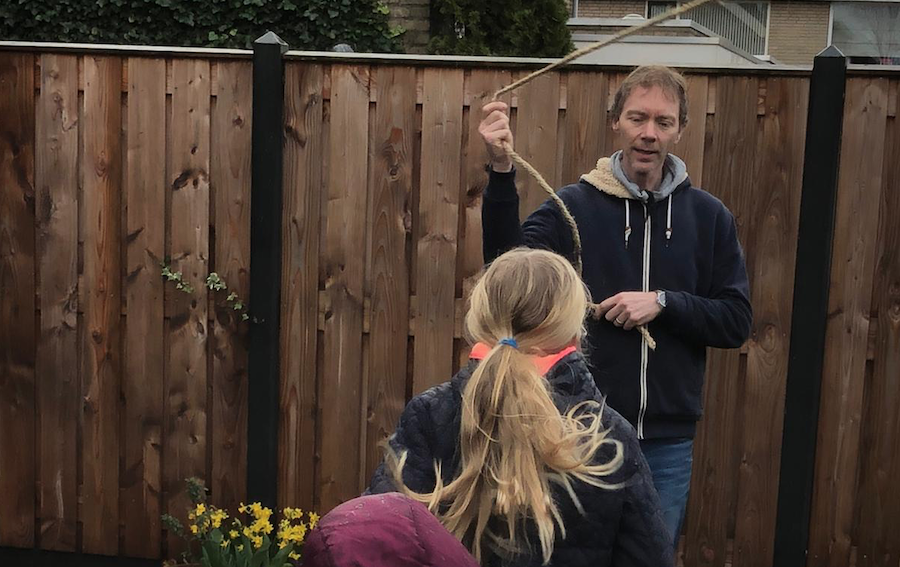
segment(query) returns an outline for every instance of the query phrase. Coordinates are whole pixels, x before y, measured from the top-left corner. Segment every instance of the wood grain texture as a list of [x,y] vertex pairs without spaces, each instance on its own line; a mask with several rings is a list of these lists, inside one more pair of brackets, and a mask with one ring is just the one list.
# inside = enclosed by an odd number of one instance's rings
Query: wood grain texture
[[231,292],[246,301],[249,297],[252,84],[252,65],[248,62],[230,62],[218,61],[217,102],[211,118],[210,173],[211,190],[214,196],[214,217],[211,222],[215,232],[215,270],[228,286],[228,291],[211,291],[212,400],[211,398],[212,428],[210,437],[212,457],[210,485],[213,502],[220,507],[235,509],[246,497],[248,390],[248,325],[226,300]]
[[0,546],[29,547],[34,543],[35,488],[35,453],[34,449],[35,403],[34,397],[36,348],[35,305],[35,220],[34,161],[35,145],[34,58],[31,54],[3,53],[0,57],[0,143],[0,461],[7,464],[0,466],[0,495],[4,495],[5,504],[0,507]]
[[822,386],[808,560],[810,566],[844,566],[850,561],[853,516],[857,491],[857,465],[864,386],[865,362],[875,263],[878,222],[886,124],[888,83],[885,79],[852,77],[847,84],[835,224],[826,343],[840,348],[826,348],[823,366]]
[[80,410],[78,380],[78,132],[77,56],[41,55],[41,94],[38,104],[36,124],[38,146],[44,150],[35,153],[35,167],[38,265],[40,286],[40,330],[36,363],[39,430],[40,491],[38,497],[41,548],[62,551],[75,551],[77,510],[77,435]]
[[[739,447],[736,439],[742,384],[740,352],[736,349],[726,350],[710,349],[708,357],[704,416],[698,426],[695,448],[690,500],[686,523],[685,564],[720,566],[725,565],[728,533],[735,506]],[[735,216],[739,239],[746,242],[754,180],[757,127],[756,104],[756,78],[721,76],[716,79],[721,108],[707,128],[703,176],[710,191],[722,200]],[[745,159],[735,160],[732,156],[742,154]]]
[[123,430],[124,470],[122,485],[124,535],[123,552],[134,557],[157,558],[160,552],[161,536],[163,382],[165,374],[164,327],[164,282],[160,274],[160,265],[165,255],[166,147],[166,128],[165,60],[133,58],[129,60],[125,191],[127,206],[126,229],[126,277],[124,291],[126,307],[125,352],[123,383],[126,417]]
[[[166,306],[168,353],[165,399],[164,486],[167,512],[178,517],[185,517],[189,502],[183,481],[190,476],[208,479],[207,460],[207,335],[208,299],[205,281],[208,272],[210,209],[209,184],[210,129],[209,64],[206,60],[184,60],[172,61],[173,89],[169,130],[168,183],[171,196],[171,214],[170,253],[172,270],[182,272],[184,280],[194,289],[192,293],[179,292],[170,282],[166,289]],[[169,533],[168,552],[181,549],[179,540]]]
[[416,289],[418,304],[416,327],[413,390],[414,395],[450,378],[453,365],[453,333],[456,253],[457,241],[463,89],[463,71],[449,69],[427,69],[424,76],[421,187],[419,201],[419,223],[418,227]]
[[113,487],[119,487],[119,406],[121,371],[121,250],[121,194],[122,190],[121,113],[121,89],[122,59],[114,57],[85,56],[84,61],[85,86],[82,131],[84,150],[82,168],[83,181],[82,230],[84,265],[80,295],[84,321],[82,361],[82,390],[84,399],[82,467],[83,471],[82,502],[83,550],[88,553],[114,555],[118,552],[119,494]]
[[311,510],[315,499],[316,435],[316,375],[318,336],[316,321],[319,307],[318,299],[320,230],[325,188],[323,184],[323,104],[322,97],[323,67],[319,65],[292,63],[285,67],[285,124],[283,270],[281,372],[281,421],[279,427],[279,498],[281,506],[298,506]]
[[[478,127],[483,117],[482,107],[492,101],[493,93],[511,82],[511,73],[499,70],[472,70],[467,83],[466,99],[470,101],[463,148],[460,205],[459,242],[457,268],[457,288],[462,297],[467,297],[484,265],[481,216],[482,194],[488,182],[488,173],[484,167],[490,162],[485,145],[478,131]],[[509,105],[509,95],[505,95],[500,99]]]
[[570,72],[567,77],[566,119],[565,138],[558,142],[564,146],[563,160],[561,164],[561,181],[563,185],[576,183],[581,177],[595,168],[598,160],[604,156],[602,151],[607,139],[613,135],[607,120],[608,75],[591,72]]
[[[526,160],[535,167],[552,188],[557,189],[557,169],[556,156],[558,109],[560,86],[560,78],[558,73],[549,73],[539,77],[517,90],[518,102],[515,136],[516,151]],[[520,198],[520,216],[523,220],[549,197],[532,177],[523,172],[517,178],[517,185]]]
[[367,395],[365,411],[366,433],[364,442],[365,454],[364,484],[368,482],[382,457],[380,442],[393,432],[406,401],[407,344],[402,339],[408,330],[409,312],[409,280],[407,256],[411,225],[410,203],[412,194],[412,147],[416,140],[415,123],[415,70],[411,68],[383,67],[375,73],[377,100],[369,150],[369,190],[365,295],[370,298],[370,313],[368,355],[365,378]]
[[[900,493],[896,489],[896,480],[900,474],[900,454],[897,450],[897,440],[900,435],[900,363],[900,239],[900,192],[896,191],[900,182],[900,122],[888,119],[882,171],[881,203],[872,304],[877,320],[870,323],[870,331],[875,330],[873,373],[866,397],[868,401],[864,411],[863,427],[866,441],[862,446],[859,496],[857,565],[861,567],[884,567],[896,565],[900,556],[900,537],[896,528],[900,523]],[[888,99],[888,116],[896,116],[898,108],[897,92],[898,80],[890,82],[894,96]]]
[[362,369],[363,284],[364,279],[368,137],[369,71],[367,67],[333,66],[332,71],[331,112],[331,130],[329,143],[327,223],[323,259],[326,277],[325,288],[330,300],[331,310],[326,316],[324,339],[324,381],[320,384],[319,397],[321,404],[319,443],[321,462],[318,478],[322,513],[357,495],[363,457],[358,453],[363,424],[361,413]]
[[744,247],[753,271],[749,273],[754,311],[753,328],[748,346],[747,370],[741,403],[744,417],[737,436],[742,451],[739,471],[733,563],[736,567],[769,566],[773,560],[786,380],[790,342],[791,315],[799,217],[808,94],[808,81],[769,78],[767,85],[766,112],[761,121],[757,142],[757,172],[749,206],[747,239]]
[[674,146],[673,153],[685,161],[688,173],[694,186],[703,187],[703,179],[705,144],[706,114],[707,100],[710,78],[706,75],[689,75],[685,77],[687,83],[688,115],[687,124],[684,128],[679,142]]

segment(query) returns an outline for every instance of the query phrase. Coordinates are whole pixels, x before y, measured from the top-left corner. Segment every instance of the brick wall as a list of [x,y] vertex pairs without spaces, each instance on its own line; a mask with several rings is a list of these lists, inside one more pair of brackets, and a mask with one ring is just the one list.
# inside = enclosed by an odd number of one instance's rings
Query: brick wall
[[595,17],[620,18],[629,14],[639,14],[644,16],[646,12],[646,1],[640,0],[578,0],[578,17]]
[[804,65],[812,64],[814,56],[826,47],[829,23],[830,3],[825,1],[813,2],[773,1],[770,8],[769,54],[782,63]]
[[407,53],[424,53],[430,37],[429,33],[430,25],[430,0],[386,0],[390,12],[389,21],[391,26],[401,26],[406,30],[402,37],[404,48]]

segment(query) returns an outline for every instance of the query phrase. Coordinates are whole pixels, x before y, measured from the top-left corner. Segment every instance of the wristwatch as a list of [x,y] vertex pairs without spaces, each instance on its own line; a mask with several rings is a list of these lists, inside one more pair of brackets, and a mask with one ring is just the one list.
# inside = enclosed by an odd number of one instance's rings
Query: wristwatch
[[667,304],[666,301],[666,292],[662,290],[656,290],[656,300],[657,304],[662,308],[660,309],[665,309]]

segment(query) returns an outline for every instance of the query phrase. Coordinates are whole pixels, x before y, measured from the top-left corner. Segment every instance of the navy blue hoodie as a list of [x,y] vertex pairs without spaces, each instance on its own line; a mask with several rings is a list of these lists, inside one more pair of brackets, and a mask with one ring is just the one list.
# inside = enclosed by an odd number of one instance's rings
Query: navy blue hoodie
[[[643,200],[619,181],[613,171],[613,161],[603,157],[592,172],[557,192],[577,222],[582,243],[583,278],[596,303],[623,291],[666,291],[667,307],[647,326],[658,347],[652,352],[636,330],[626,331],[605,320],[588,320],[588,350],[594,380],[611,405],[635,426],[640,439],[693,437],[700,417],[707,347],[737,348],[749,337],[752,318],[747,275],[733,215],[717,198],[693,186],[686,174],[663,193]],[[489,262],[505,251],[518,246],[549,249],[572,259],[573,249],[572,233],[554,202],[547,200],[520,225],[519,202],[514,181],[515,173],[491,173],[482,209],[485,260]]]

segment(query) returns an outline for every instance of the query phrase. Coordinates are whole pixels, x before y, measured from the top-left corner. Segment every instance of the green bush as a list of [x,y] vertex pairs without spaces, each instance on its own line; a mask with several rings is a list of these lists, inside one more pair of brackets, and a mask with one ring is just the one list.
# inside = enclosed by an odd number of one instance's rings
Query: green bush
[[570,32],[566,26],[568,12],[563,0],[496,0],[487,2],[483,0],[432,0],[431,11],[431,40],[428,48],[432,53],[443,54],[549,57],[561,57],[573,49]]
[[348,43],[357,51],[391,52],[400,50],[399,31],[388,25],[388,6],[381,0],[0,0],[0,39],[10,40],[249,48],[253,41],[267,30],[276,31],[293,49],[328,50],[338,43]]

